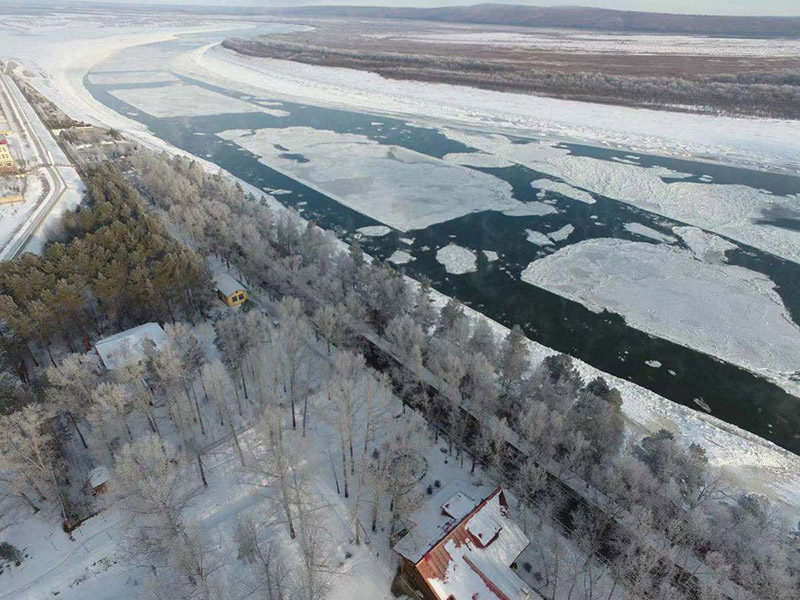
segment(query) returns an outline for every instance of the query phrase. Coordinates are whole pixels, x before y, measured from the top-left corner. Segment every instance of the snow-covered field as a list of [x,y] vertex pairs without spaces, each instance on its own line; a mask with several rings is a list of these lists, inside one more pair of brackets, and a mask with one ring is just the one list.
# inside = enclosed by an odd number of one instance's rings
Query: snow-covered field
[[359,134],[344,134],[304,127],[274,129],[225,131],[218,135],[259,156],[264,163],[336,199],[345,205],[401,231],[423,228],[481,210],[514,211],[526,210],[527,206],[513,198],[509,184],[495,177],[397,146],[386,146]]
[[394,34],[390,37],[430,43],[484,45],[561,52],[628,54],[670,54],[751,57],[800,57],[800,42],[792,39],[776,39],[716,38],[703,36],[623,34],[600,32],[584,32],[560,29],[539,29],[518,32],[484,31],[446,31],[428,34],[419,32],[412,32],[407,35]]
[[592,239],[569,246],[549,256],[532,262],[521,275],[523,280],[581,303],[594,310],[606,309],[621,314],[631,326],[744,367],[777,381],[795,394],[800,393],[800,384],[789,380],[789,375],[796,372],[800,363],[800,327],[793,323],[772,281],[763,275],[737,266],[712,264],[696,260],[692,253],[665,245],[612,239]]
[[17,230],[25,223],[44,196],[44,178],[47,172],[42,168],[38,168],[25,178],[25,189],[23,194],[24,202],[0,206],[0,250],[12,239]]

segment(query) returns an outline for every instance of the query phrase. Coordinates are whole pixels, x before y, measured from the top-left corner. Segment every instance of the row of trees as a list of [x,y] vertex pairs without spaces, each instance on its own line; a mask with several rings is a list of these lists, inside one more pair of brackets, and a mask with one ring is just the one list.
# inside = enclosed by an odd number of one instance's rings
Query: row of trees
[[[402,276],[383,263],[368,262],[356,245],[347,252],[339,251],[335,238],[286,210],[272,212],[265,202],[255,200],[220,174],[205,173],[196,162],[144,153],[130,159],[138,182],[146,193],[202,251],[214,253],[237,267],[244,278],[278,295],[296,295],[307,318],[327,340],[342,348],[358,348],[364,333],[373,332],[387,341],[404,365],[391,374],[402,394],[420,408],[429,420],[447,428],[454,453],[478,443],[498,476],[516,478],[521,473],[529,473],[528,496],[535,497],[541,474],[515,464],[510,472],[506,442],[509,429],[518,436],[524,451],[558,466],[562,478],[582,477],[632,514],[643,530],[658,531],[677,545],[707,557],[720,570],[764,597],[791,598],[799,574],[795,542],[777,521],[765,501],[724,489],[709,467],[700,446],[681,447],[667,431],[637,441],[627,436],[620,411],[621,397],[601,379],[584,383],[568,356],[554,356],[532,369],[523,333],[517,327],[500,341],[484,320],[473,321],[454,300],[438,312],[433,307],[429,287],[409,285]],[[482,437],[476,440],[467,423],[466,414],[480,415]],[[739,528],[743,506],[764,526]],[[717,536],[720,527],[736,532],[735,536]],[[431,383],[447,393],[429,394]],[[732,542],[737,535],[748,540],[745,545]]]
[[24,383],[28,381],[30,364],[55,363],[51,348],[54,343],[74,351],[88,348],[89,340],[105,333],[143,322],[203,318],[213,296],[213,286],[208,270],[199,256],[171,238],[161,222],[148,214],[136,191],[113,166],[104,165],[90,174],[86,181],[88,201],[81,208],[64,218],[65,240],[49,245],[42,256],[28,254],[0,265],[0,342],[6,361]]

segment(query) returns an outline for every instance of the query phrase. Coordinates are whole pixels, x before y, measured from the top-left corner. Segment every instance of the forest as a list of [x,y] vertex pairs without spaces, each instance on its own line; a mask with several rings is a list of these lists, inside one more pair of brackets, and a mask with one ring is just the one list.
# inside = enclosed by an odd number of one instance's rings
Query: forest
[[18,259],[0,264],[0,339],[5,362],[26,384],[30,379],[30,368],[48,362],[55,365],[51,347],[63,345],[70,351],[87,350],[92,339],[142,322],[181,318],[202,319],[213,293],[211,277],[200,256],[174,241],[159,220],[149,216],[137,193],[114,167],[105,164],[87,177],[87,202],[64,219],[64,239],[49,245],[42,257],[27,253]]
[[[556,354],[535,365],[521,329],[502,331],[453,300],[440,299],[427,282],[416,282],[283,207],[247,194],[230,178],[187,159],[142,151],[90,175],[88,205],[66,219],[65,239],[49,246],[42,257],[25,256],[0,270],[4,350],[18,377],[5,377],[14,401],[5,400],[0,430],[0,489],[31,512],[56,511],[62,519],[104,508],[123,514],[122,560],[143,569],[146,598],[244,598],[256,593],[271,599],[326,599],[348,556],[338,557],[332,503],[318,492],[319,478],[334,479],[337,505],[345,506],[344,536],[354,547],[395,541],[438,480],[422,484],[440,443],[448,468],[503,485],[515,497],[514,510],[532,541],[523,568],[543,598],[723,599],[751,594],[764,599],[794,600],[800,581],[799,531],[782,520],[766,498],[737,490],[711,467],[700,444],[683,445],[667,430],[644,434],[630,430],[620,409],[623,398],[602,378],[584,382],[569,356]],[[146,347],[145,359],[117,372],[104,372],[87,348],[88,340],[146,321],[161,322],[171,343],[165,348]],[[266,497],[266,510],[240,513],[231,539],[211,543],[201,521],[190,517],[221,481],[227,491],[233,481]],[[80,512],[71,480],[80,480],[73,456],[83,453],[110,470],[111,491]],[[250,286],[248,310],[223,311],[213,308],[209,268],[229,270]],[[21,286],[23,273],[33,284]]]

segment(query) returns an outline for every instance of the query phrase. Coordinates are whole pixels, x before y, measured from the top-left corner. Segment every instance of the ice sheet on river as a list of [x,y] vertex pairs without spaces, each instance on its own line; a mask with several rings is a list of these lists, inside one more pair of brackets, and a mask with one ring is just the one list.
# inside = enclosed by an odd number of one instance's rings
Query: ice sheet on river
[[762,274],[737,266],[712,264],[695,260],[691,252],[666,245],[603,238],[583,241],[566,247],[529,265],[521,275],[524,281],[579,302],[594,310],[605,309],[621,314],[631,326],[652,334],[701,351],[764,375],[796,394],[800,385],[788,381],[788,376],[800,366],[800,328],[793,322],[772,281]]
[[258,106],[196,86],[179,84],[160,87],[123,89],[109,91],[112,95],[152,116],[159,118],[185,116],[204,116],[231,113],[245,113],[262,112],[277,116],[288,116],[288,112]]
[[401,231],[420,229],[472,213],[487,210],[526,214],[550,212],[550,207],[536,203],[522,203],[513,198],[510,184],[494,176],[393,145],[383,145],[363,135],[339,133],[305,127],[289,127],[277,129],[231,130],[217,134],[259,156],[262,162],[318,190],[345,205]]
[[570,151],[545,142],[517,143],[502,135],[477,133],[443,128],[444,135],[474,148],[560,179],[569,184],[705,230],[713,232],[795,262],[800,262],[800,230],[768,224],[770,214],[800,215],[797,196],[778,196],[756,188],[738,184],[728,185],[682,180],[688,176],[662,167],[649,167],[583,156],[570,155]]

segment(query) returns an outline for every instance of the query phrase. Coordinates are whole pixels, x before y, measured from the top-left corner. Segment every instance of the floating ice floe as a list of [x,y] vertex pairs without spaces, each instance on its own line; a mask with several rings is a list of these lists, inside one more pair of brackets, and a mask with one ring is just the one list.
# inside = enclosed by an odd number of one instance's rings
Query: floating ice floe
[[443,160],[450,163],[473,167],[486,168],[502,168],[512,166],[514,163],[491,154],[476,152],[474,153],[451,153],[444,156]]
[[656,360],[648,360],[644,363],[648,366],[652,368],[660,368],[662,365],[662,363]]
[[387,260],[394,264],[400,265],[408,263],[416,259],[411,254],[405,251],[401,250],[396,250]]
[[765,376],[794,394],[800,391],[800,384],[790,379],[800,361],[800,328],[794,323],[772,281],[764,275],[738,266],[712,264],[695,260],[691,252],[672,246],[614,239],[592,239],[568,246],[551,255],[532,262],[521,275],[524,281],[581,303],[593,310],[609,310],[623,315],[629,325],[646,332],[698,350]]
[[548,246],[553,244],[552,240],[545,234],[543,233],[528,229],[525,230],[527,239],[530,242],[540,246]]
[[657,230],[636,222],[624,224],[624,229],[633,234],[649,238],[660,242],[669,243],[674,243],[677,241],[674,237],[664,234]]
[[558,182],[546,179],[541,179],[531,182],[531,186],[540,190],[548,191],[558,193],[569,198],[590,204],[595,203],[595,199],[588,192],[576,188],[564,182]]
[[[420,229],[472,213],[486,210],[509,211],[513,214],[548,214],[551,208],[520,202],[513,197],[511,185],[497,177],[397,146],[380,144],[364,135],[301,127],[256,130],[253,134],[248,130],[231,130],[217,134],[223,139],[232,141],[259,156],[262,162],[298,180],[349,207],[401,231]],[[308,162],[299,163],[287,157],[287,153],[304,155]]]
[[720,237],[702,230],[696,227],[688,226],[677,226],[672,229],[684,242],[692,251],[699,260],[714,263],[721,263],[726,262],[726,252],[739,247]]
[[531,202],[520,203],[517,207],[509,209],[503,210],[502,213],[507,216],[514,217],[537,216],[544,216],[552,214],[557,214],[558,210],[554,207],[546,203],[535,201],[529,201]]
[[555,231],[548,233],[547,236],[551,241],[557,242],[564,241],[573,233],[575,229],[572,224],[568,224]]
[[483,250],[483,252],[489,262],[493,262],[499,259],[499,254],[495,251],[487,250]]
[[443,265],[448,273],[458,275],[477,271],[477,257],[475,252],[452,243],[451,243],[437,251],[436,256],[437,261]]
[[377,225],[373,226],[368,226],[362,227],[357,229],[357,231],[366,236],[371,237],[381,237],[386,235],[391,232],[391,228],[383,225]]

